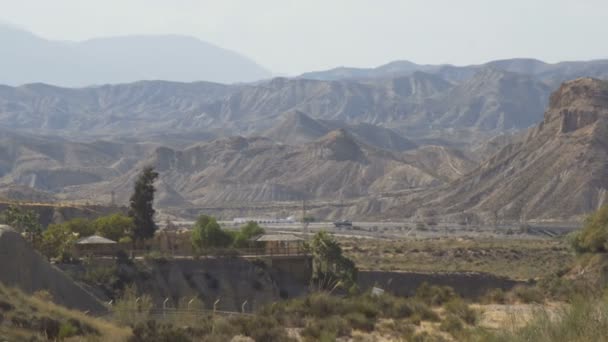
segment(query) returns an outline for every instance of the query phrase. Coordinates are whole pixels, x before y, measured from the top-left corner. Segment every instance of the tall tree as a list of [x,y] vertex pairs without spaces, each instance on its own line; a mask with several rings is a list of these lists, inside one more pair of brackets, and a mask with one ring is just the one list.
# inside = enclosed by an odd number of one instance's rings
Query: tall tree
[[157,228],[154,219],[155,211],[153,207],[153,203],[155,190],[154,183],[158,177],[158,173],[150,166],[144,168],[137,178],[134,187],[134,192],[130,199],[130,205],[129,216],[133,218],[133,239],[140,242],[153,236]]

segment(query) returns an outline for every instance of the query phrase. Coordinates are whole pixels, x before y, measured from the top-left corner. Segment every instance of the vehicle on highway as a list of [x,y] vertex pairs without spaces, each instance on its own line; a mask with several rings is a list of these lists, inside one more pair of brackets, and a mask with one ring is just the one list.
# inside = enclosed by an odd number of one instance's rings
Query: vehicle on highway
[[337,228],[350,228],[353,226],[351,221],[347,220],[339,220],[334,222],[334,226]]

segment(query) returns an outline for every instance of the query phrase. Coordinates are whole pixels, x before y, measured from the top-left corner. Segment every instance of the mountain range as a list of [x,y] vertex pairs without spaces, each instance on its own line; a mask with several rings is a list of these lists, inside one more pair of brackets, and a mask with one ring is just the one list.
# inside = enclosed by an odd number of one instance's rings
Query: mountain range
[[304,73],[299,78],[323,80],[353,80],[385,78],[393,78],[399,76],[405,76],[420,71],[436,75],[448,81],[459,83],[470,78],[480,70],[488,67],[514,73],[530,75],[554,88],[564,81],[581,77],[591,77],[603,79],[608,76],[608,60],[577,61],[563,62],[553,64],[530,58],[516,58],[510,59],[491,61],[487,63],[477,65],[457,66],[448,64],[440,65],[422,65],[406,61],[396,61],[374,68],[355,68],[341,67],[328,70]]
[[438,130],[453,129],[481,132],[498,132],[529,127],[540,120],[551,90],[547,85],[529,76],[489,68],[481,70],[469,80],[458,84],[448,82],[434,75],[418,72],[411,75],[385,80],[363,81],[320,81],[316,80],[277,78],[265,82],[232,86],[206,82],[184,83],[161,81],[142,81],[134,83],[80,88],[64,88],[37,83],[16,87],[0,86],[0,124],[7,129],[86,138],[101,136],[141,136],[178,133],[219,136],[246,135],[258,135],[272,128],[286,113],[297,111],[319,120],[341,121],[345,124],[371,124],[393,129],[406,136],[424,136]]
[[[261,80],[269,76],[249,60],[190,38],[173,36],[109,38],[77,43],[49,42],[25,32],[0,28],[7,45],[0,48],[9,66],[0,72],[0,83],[17,84],[0,86],[0,196],[24,200],[77,200],[126,203],[136,174],[146,165],[154,165],[160,172],[156,202],[157,208],[216,208],[252,206],[263,212],[266,205],[303,201],[341,204],[319,209],[319,217],[435,218],[445,220],[518,221],[578,218],[605,202],[605,161],[606,85],[598,79],[608,77],[608,61],[570,62],[550,64],[530,59],[504,60],[469,66],[420,65],[400,60],[371,70],[346,68]],[[38,66],[19,75],[37,82],[22,84],[12,78],[31,57]],[[94,85],[99,69],[95,63],[108,68],[101,73],[113,84]],[[59,74],[66,76],[64,84],[88,86],[69,87],[46,84]],[[193,82],[161,81],[145,76],[146,70],[158,71],[158,78]],[[155,56],[135,67],[132,62],[144,57],[142,53]],[[203,64],[179,63],[184,54]],[[68,68],[54,63],[69,62]],[[242,79],[230,79],[233,72]],[[160,45],[166,52],[155,52]],[[172,65],[165,70],[161,62]]]
[[582,78],[563,84],[551,97],[550,103],[542,122],[520,139],[506,146],[468,174],[432,192],[388,200],[395,213],[417,215],[419,208],[434,208],[430,216],[459,216],[471,213],[490,221],[516,221],[560,219],[564,220],[579,219],[589,212],[595,210],[607,201],[608,177],[608,82],[589,78]]
[[239,54],[213,45],[192,37],[175,35],[151,35],[97,38],[79,42],[53,41],[39,37],[29,32],[0,24],[0,55],[2,55],[2,67],[0,71],[0,84],[17,85],[41,82],[65,86],[86,86],[113,83],[124,83],[142,80],[165,80],[189,82],[202,80],[225,83],[250,82],[271,77],[271,73],[250,59]]

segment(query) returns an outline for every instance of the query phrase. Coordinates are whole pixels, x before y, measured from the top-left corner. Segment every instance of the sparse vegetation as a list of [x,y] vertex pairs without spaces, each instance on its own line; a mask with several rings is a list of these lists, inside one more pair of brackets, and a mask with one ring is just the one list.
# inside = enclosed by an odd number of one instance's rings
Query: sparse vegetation
[[355,262],[358,268],[365,270],[430,272],[483,272],[518,280],[539,279],[557,272],[573,264],[575,260],[575,255],[566,241],[555,239],[521,239],[473,238],[431,238],[427,239],[383,240],[361,239],[340,239],[345,254]]
[[579,253],[604,253],[608,252],[608,205],[606,205],[587,217],[583,229],[573,234],[572,239],[572,244],[575,250]]
[[0,285],[0,336],[3,340],[12,341],[20,341],[24,340],[31,341],[60,340],[71,338],[78,340],[95,341],[126,341],[131,333],[129,329],[116,326],[106,321],[93,318],[77,311],[73,311],[56,305],[47,299],[36,296],[29,296],[16,289],[8,288]]

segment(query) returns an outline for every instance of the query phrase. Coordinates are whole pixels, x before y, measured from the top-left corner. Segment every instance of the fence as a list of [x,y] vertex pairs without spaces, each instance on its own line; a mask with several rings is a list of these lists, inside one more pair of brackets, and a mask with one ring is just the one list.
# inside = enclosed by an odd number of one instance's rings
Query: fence
[[161,258],[165,257],[170,258],[180,258],[231,257],[276,257],[305,256],[309,254],[306,249],[300,246],[289,246],[287,247],[257,248],[218,248],[204,249],[199,252],[185,253],[174,250],[162,250],[152,249],[148,250],[144,249],[139,249],[125,250],[128,256],[135,258],[143,257],[146,258]]

